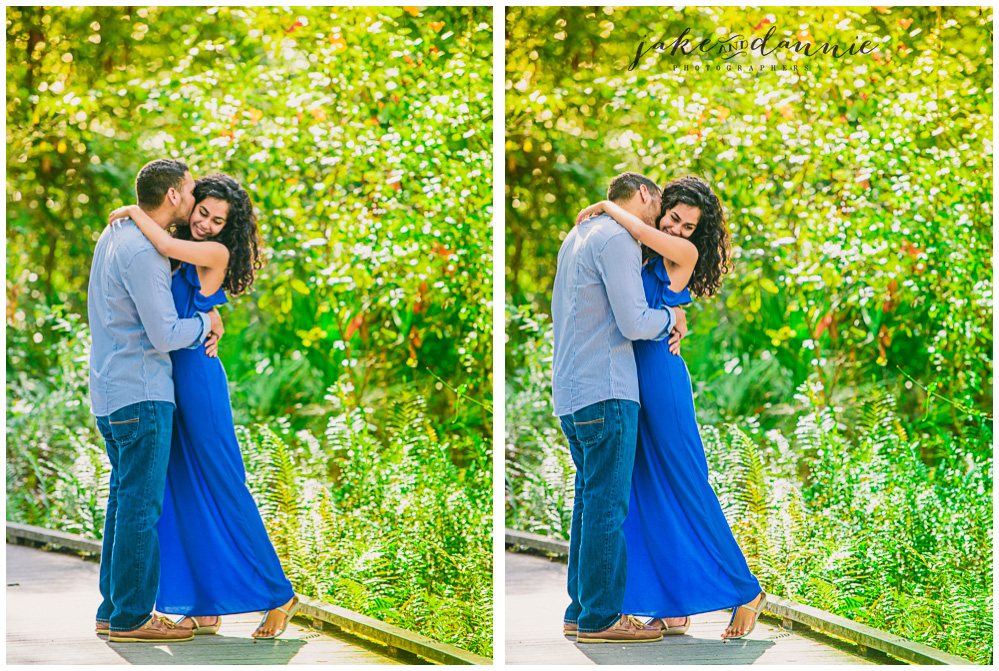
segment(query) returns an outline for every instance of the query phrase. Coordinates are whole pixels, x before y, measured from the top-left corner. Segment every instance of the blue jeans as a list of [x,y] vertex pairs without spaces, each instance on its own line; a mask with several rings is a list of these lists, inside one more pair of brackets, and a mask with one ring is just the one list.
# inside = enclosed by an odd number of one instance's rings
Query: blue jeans
[[174,404],[162,401],[145,401],[126,406],[107,416],[96,417],[98,427],[104,438],[112,469],[100,569],[99,586],[103,600],[97,611],[97,622],[109,622],[111,631],[131,631],[145,624],[151,617],[160,577],[160,554],[156,524],[161,516],[173,426]]
[[566,623],[576,623],[580,632],[597,632],[608,628],[620,617],[627,577],[627,555],[623,526],[628,510],[637,439],[639,404],[633,401],[612,399],[593,404],[561,418],[561,426],[568,440],[576,469],[574,502],[571,526],[568,574],[568,590],[571,602],[565,613]]

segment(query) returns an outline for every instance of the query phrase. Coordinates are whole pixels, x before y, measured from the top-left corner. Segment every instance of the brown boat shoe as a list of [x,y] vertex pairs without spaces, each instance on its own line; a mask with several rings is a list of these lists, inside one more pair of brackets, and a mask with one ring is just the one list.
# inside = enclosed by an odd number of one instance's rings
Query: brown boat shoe
[[633,616],[622,614],[620,618],[614,625],[600,632],[577,632],[577,643],[632,643],[653,642],[661,640],[663,635],[661,630],[657,627],[649,627]]
[[95,625],[96,633],[99,635],[108,635],[110,630],[109,622],[103,622],[98,620]]
[[122,632],[110,631],[109,636],[109,642],[181,642],[193,639],[194,635],[191,629],[183,627],[178,627],[170,620],[158,615],[153,615],[145,624],[138,628],[130,631]]
[[573,623],[563,622],[563,634],[566,636],[576,636],[578,632],[578,627],[577,623]]

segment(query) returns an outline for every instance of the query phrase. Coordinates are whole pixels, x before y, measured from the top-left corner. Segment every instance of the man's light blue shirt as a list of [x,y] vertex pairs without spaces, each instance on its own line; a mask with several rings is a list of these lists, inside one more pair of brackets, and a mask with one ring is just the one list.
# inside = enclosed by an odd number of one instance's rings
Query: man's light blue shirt
[[210,319],[206,313],[187,319],[179,319],[172,296],[170,265],[129,218],[119,226],[105,228],[95,247],[88,290],[88,308],[92,342],[90,357],[90,391],[92,411],[96,416],[107,416],[124,406],[143,401],[175,401],[170,350],[199,347],[211,331]]
[[662,340],[668,336],[675,322],[673,309],[657,310],[648,307],[641,278],[641,246],[628,232],[610,216],[601,215],[576,226],[567,236],[559,251],[552,300],[552,314],[554,335],[553,388],[554,414],[561,417],[603,400],[620,399],[639,402],[637,370],[632,347],[632,340]]

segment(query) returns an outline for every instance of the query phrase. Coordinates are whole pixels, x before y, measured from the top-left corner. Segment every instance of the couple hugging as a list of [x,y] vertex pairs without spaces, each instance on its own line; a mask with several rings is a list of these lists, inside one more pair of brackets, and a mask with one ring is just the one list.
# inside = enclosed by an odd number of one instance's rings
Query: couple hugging
[[696,421],[690,377],[678,347],[688,328],[682,306],[691,303],[691,296],[713,296],[728,269],[728,236],[719,199],[702,179],[687,175],[662,188],[640,174],[627,172],[611,180],[606,201],[584,209],[559,250],[552,302],[554,336],[553,401],[576,468],[568,573],[570,604],[564,616],[564,633],[583,643],[647,642],[688,631],[690,615],[731,607],[734,613],[721,638],[738,639],[751,632],[767,599],[738,546],[708,479],[708,468]]
[[[266,640],[281,635],[299,605],[245,482],[245,472],[235,432],[226,375],[216,351],[224,329],[216,307],[251,287],[259,261],[257,225],[248,193],[226,174],[193,179],[184,162],[158,159],[141,168],[135,184],[138,205],[117,209],[96,244],[88,291],[88,307],[92,341],[89,379],[92,408],[112,466],[100,570],[101,602],[96,614],[96,630],[114,642],[168,642],[190,640],[196,634],[215,634],[223,614],[267,611],[253,638]],[[161,612],[185,616],[176,622],[152,613],[154,605]]]

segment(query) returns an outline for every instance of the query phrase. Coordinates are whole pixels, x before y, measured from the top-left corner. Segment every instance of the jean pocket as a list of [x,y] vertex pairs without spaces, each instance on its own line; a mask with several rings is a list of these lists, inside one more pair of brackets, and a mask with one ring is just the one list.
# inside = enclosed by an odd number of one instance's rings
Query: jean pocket
[[583,445],[591,445],[600,441],[604,437],[605,419],[605,402],[600,402],[579,410],[573,414],[572,421],[577,440]]
[[108,422],[112,438],[119,443],[125,443],[134,439],[138,432],[140,421],[140,404],[134,404],[120,409],[111,414],[108,418]]

